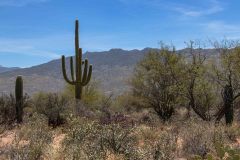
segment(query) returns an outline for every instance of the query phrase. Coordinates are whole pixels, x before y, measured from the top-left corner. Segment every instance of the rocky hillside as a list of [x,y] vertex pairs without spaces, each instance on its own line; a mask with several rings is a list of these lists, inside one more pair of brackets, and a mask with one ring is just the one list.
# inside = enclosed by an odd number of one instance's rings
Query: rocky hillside
[[[135,64],[151,49],[147,48],[142,50],[132,50],[128,51],[120,49],[112,49],[108,51],[100,52],[88,52],[84,54],[84,58],[88,58],[91,64],[93,64],[93,78],[100,83],[100,88],[105,92],[113,92],[117,94],[122,92],[128,88],[126,83],[130,76]],[[14,83],[16,75],[20,75],[24,76],[24,81],[25,91],[31,94],[39,91],[50,92],[58,92],[62,90],[65,86],[65,82],[63,79],[61,69],[61,60],[57,59],[44,64],[39,65],[28,68],[18,69],[1,73],[0,74],[0,92],[12,92],[14,89]],[[69,58],[67,58],[67,67],[69,63]]]
[[[132,50],[128,51],[120,49],[112,49],[108,51],[100,52],[88,52],[84,54],[84,58],[88,58],[91,64],[93,64],[93,79],[97,80],[100,84],[100,88],[106,93],[114,92],[114,94],[118,94],[128,89],[127,82],[131,75],[135,65],[139,60],[143,58],[144,54],[148,53],[152,49],[146,48],[142,50]],[[61,69],[61,60],[57,59],[44,64],[39,65],[28,68],[24,68],[22,69],[18,68],[13,70],[7,71],[0,73],[0,92],[12,92],[14,89],[14,84],[15,78],[18,74],[24,76],[24,86],[26,92],[30,94],[40,91],[49,92],[58,92],[65,88],[64,87],[66,83],[63,79]],[[208,54],[206,55],[211,55],[215,54],[215,50],[203,50]],[[189,50],[187,49],[177,51],[181,54],[188,54]],[[69,66],[69,59],[68,57],[67,62],[67,66]]]
[[0,65],[0,73],[1,73],[14,70],[16,69],[20,69],[16,67],[9,67],[11,68],[5,67],[4,67]]

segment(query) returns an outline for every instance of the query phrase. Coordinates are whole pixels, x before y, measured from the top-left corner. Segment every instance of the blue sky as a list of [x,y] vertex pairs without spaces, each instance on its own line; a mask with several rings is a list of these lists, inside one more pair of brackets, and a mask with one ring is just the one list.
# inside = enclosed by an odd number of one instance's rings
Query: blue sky
[[240,4],[240,0],[203,0],[199,1],[195,0],[0,0],[0,65],[10,67],[14,66],[21,67],[27,67],[47,62],[53,59],[57,59],[63,54],[68,56],[74,54],[74,21],[77,17],[80,22],[80,46],[86,51],[99,51],[108,50],[112,48],[135,49],[141,49],[147,47],[158,47],[160,41],[175,44],[178,49],[184,48],[184,41],[199,39],[220,39],[224,37],[231,39],[240,39],[240,13],[239,8]]

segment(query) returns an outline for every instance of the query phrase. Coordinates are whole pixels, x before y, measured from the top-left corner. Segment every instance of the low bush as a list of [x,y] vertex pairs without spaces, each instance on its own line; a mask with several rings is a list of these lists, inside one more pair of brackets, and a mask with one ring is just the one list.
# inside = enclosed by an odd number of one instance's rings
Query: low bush
[[216,152],[215,148],[216,144],[223,144],[227,143],[227,140],[226,135],[224,130],[225,128],[221,126],[216,126],[215,124],[211,123],[207,123],[203,122],[199,123],[193,122],[189,122],[191,123],[187,124],[186,128],[181,131],[181,132],[183,139],[183,150],[186,156],[195,155],[197,155],[205,159],[209,152],[210,153],[214,153]]
[[47,156],[48,149],[50,149],[50,144],[52,140],[52,136],[50,131],[47,125],[46,120],[45,118],[40,116],[36,114],[31,117],[29,122],[26,124],[22,126],[20,130],[16,132],[15,138],[10,148],[6,152],[8,159],[29,160],[37,160],[42,159]]
[[124,157],[124,159],[139,159],[138,156],[136,135],[134,133],[134,128],[124,127],[118,124],[101,125],[97,122],[91,121],[89,123],[87,119],[79,118],[74,117],[70,122],[70,126],[67,130],[67,134],[66,138],[63,143],[63,148],[64,155],[66,159],[100,159],[104,160],[112,156],[117,157]]
[[166,132],[162,132],[160,138],[157,142],[154,148],[154,153],[152,153],[153,157],[154,160],[171,160],[175,158],[178,144],[177,145],[178,136],[172,131],[164,131]]
[[15,115],[16,111],[15,106],[15,99],[13,95],[9,95],[3,94],[0,96],[0,124],[8,124],[6,125],[12,124],[15,120]]
[[[4,125],[9,127],[11,125],[15,122],[16,118],[16,108],[15,106],[16,102],[15,97],[11,94],[2,94],[0,97],[0,125]],[[29,99],[30,99],[28,95],[26,93],[23,97],[23,107],[24,109],[27,105],[28,107]]]
[[59,95],[55,93],[50,93],[46,94],[42,93],[39,93],[39,94],[35,96],[33,100],[35,108],[38,114],[39,113],[44,115],[48,118],[48,122],[49,126],[56,127],[62,124],[66,121],[66,117],[69,110],[67,112],[67,109],[69,102],[66,97]]

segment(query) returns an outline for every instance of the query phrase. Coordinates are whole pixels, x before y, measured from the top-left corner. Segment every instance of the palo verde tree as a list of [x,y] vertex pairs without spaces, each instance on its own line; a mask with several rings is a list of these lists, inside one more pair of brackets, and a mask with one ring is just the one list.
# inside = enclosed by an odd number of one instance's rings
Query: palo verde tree
[[66,72],[65,61],[65,57],[63,54],[62,59],[62,68],[63,76],[66,82],[70,84],[75,86],[75,98],[79,100],[81,100],[82,96],[82,91],[83,87],[87,85],[89,82],[91,78],[92,72],[92,65],[88,66],[88,59],[84,59],[86,60],[82,61],[82,48],[79,48],[79,41],[78,20],[76,20],[75,25],[75,66],[75,73],[74,75],[74,70],[73,57],[70,57],[70,63],[71,77],[71,81],[68,77]]
[[190,110],[192,109],[200,118],[206,121],[210,121],[214,117],[215,111],[215,107],[216,97],[214,93],[215,91],[215,86],[214,84],[209,77],[209,76],[208,72],[209,68],[206,63],[207,58],[206,57],[205,53],[202,52],[201,43],[196,41],[190,41],[187,45],[186,53],[184,53],[185,57],[185,64],[184,69],[183,67],[184,73],[182,78],[183,90],[183,95],[187,100],[187,107],[190,115]]
[[178,104],[179,97],[180,93],[179,94],[178,80],[182,75],[180,74],[181,70],[181,58],[177,53],[176,55],[175,49],[171,50],[171,46],[162,45],[160,50],[152,50],[145,56],[143,60],[138,63],[135,69],[133,77],[131,81],[134,96],[139,98],[144,101],[144,102],[148,107],[153,108],[161,120],[166,121],[170,119],[174,112],[175,108]]
[[[219,54],[219,61],[216,61],[214,65],[213,66],[213,70],[215,74],[215,79],[221,87],[222,88],[223,108],[222,116],[225,115],[225,120],[228,125],[232,124],[234,115],[234,103],[237,98],[240,97],[240,45],[238,41],[227,40],[225,39],[222,41],[213,43]],[[219,118],[220,120],[221,116],[221,114]]]

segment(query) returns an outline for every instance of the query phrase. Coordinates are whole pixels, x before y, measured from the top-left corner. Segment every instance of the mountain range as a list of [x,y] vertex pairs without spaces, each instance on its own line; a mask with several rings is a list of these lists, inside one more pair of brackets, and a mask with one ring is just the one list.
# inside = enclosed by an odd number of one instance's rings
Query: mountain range
[[0,73],[1,73],[14,70],[19,69],[18,67],[4,67],[0,65]]
[[[117,95],[129,89],[128,81],[131,76],[136,63],[140,61],[150,50],[156,50],[158,49],[146,48],[142,50],[132,50],[112,49],[108,51],[98,52],[87,52],[83,54],[83,58],[88,58],[90,63],[93,65],[93,72],[92,76],[95,81],[99,82],[99,88],[105,93],[112,93]],[[66,84],[63,78],[61,68],[61,59],[57,59],[46,63],[28,68],[12,68],[0,67],[0,92],[8,93],[14,91],[15,79],[17,75],[22,75],[24,80],[24,91],[29,94],[32,94],[40,91],[45,92],[59,92],[63,90]],[[216,50],[212,49],[205,49],[204,52],[208,55],[216,55]],[[190,49],[184,49],[182,50],[178,50],[179,54],[188,54]],[[69,67],[69,56],[67,59],[66,66]],[[67,68],[68,72],[69,73],[69,68]]]

